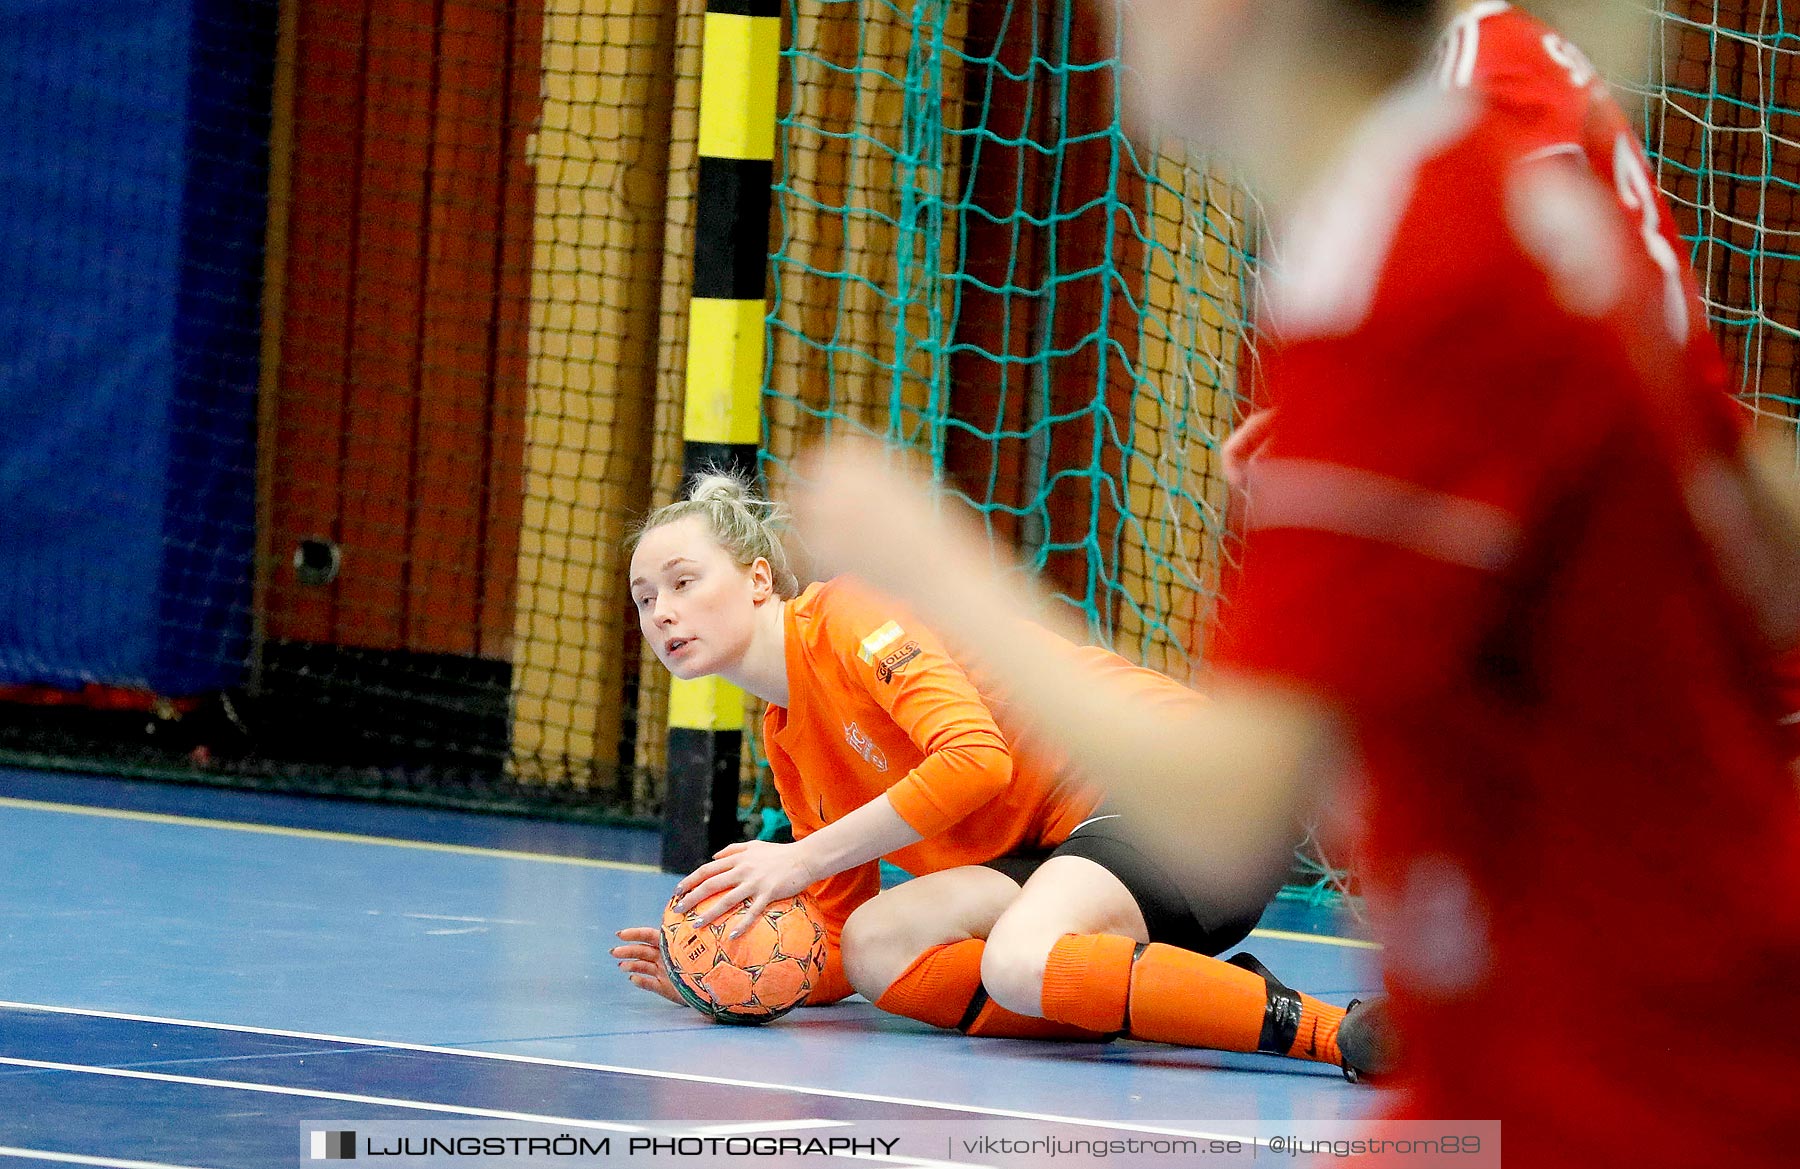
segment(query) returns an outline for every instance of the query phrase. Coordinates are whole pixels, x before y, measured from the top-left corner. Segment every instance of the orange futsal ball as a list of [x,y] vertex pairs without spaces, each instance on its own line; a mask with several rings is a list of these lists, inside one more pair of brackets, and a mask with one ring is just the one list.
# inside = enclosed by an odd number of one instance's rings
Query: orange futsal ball
[[669,979],[685,1002],[717,1022],[755,1026],[772,1021],[804,1002],[824,970],[825,935],[815,903],[805,892],[800,896],[775,901],[737,939],[728,936],[743,903],[705,927],[695,928],[700,910],[719,900],[719,894],[684,914],[675,910],[675,898],[666,907],[660,935],[660,950]]

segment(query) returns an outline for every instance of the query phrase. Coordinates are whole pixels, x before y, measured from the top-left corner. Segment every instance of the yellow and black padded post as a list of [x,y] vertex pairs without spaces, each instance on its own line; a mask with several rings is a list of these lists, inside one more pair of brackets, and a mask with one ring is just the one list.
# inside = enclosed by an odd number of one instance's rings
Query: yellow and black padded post
[[[758,471],[770,207],[778,77],[780,0],[709,0],[704,22],[698,128],[698,165],[694,275],[687,348],[683,475],[687,485],[705,468],[720,467],[754,479]],[[744,697],[737,688],[717,678],[671,682],[662,865],[667,872],[690,872],[725,844],[741,838],[737,809],[744,724]]]

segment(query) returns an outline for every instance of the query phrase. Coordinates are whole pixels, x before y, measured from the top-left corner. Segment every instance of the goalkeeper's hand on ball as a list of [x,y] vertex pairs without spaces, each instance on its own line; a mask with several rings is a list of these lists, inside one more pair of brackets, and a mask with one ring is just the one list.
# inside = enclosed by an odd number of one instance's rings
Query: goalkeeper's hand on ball
[[685,1005],[670,981],[664,967],[659,944],[660,932],[656,927],[629,927],[616,932],[622,943],[609,951],[633,985],[659,995],[672,1002]]

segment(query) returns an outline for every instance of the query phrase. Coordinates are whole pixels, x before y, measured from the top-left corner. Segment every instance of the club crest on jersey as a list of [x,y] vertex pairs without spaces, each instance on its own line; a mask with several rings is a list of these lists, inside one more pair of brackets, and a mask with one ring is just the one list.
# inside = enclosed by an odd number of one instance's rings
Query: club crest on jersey
[[854,722],[846,722],[844,726],[846,741],[865,761],[874,766],[877,771],[885,773],[889,769],[889,764],[884,754],[868,735]]

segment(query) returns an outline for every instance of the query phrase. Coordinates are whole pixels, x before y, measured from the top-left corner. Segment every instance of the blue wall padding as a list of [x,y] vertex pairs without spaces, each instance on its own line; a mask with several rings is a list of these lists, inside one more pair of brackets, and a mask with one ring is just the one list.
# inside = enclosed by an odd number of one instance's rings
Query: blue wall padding
[[115,684],[183,695],[229,686],[242,679],[249,640],[259,327],[275,0],[110,0],[106,4],[13,0],[0,6],[0,117],[9,145],[0,152],[0,684]]

